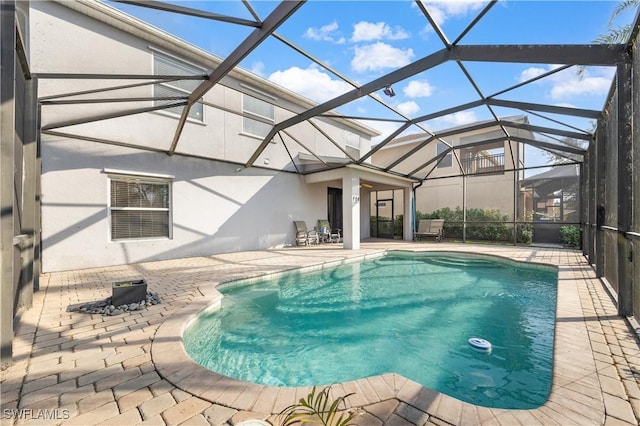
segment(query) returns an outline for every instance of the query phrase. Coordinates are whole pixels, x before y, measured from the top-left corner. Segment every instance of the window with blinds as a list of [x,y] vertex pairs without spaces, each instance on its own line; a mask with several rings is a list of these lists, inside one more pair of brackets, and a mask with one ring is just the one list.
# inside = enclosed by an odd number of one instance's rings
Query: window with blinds
[[[242,131],[244,133],[263,138],[269,133],[275,121],[275,116],[274,105],[257,98],[244,94],[243,95],[243,126]],[[255,118],[263,119],[260,121]]]
[[[160,54],[156,52],[153,53],[154,67],[154,75],[160,76],[177,75],[193,76],[194,75],[202,75],[205,71],[201,69]],[[177,80],[165,83],[159,83],[154,85],[154,97],[181,97],[186,98],[202,82],[199,80]],[[203,122],[204,107],[202,103],[196,102],[190,109],[188,115],[189,118]],[[173,114],[182,115],[183,106],[180,106],[162,110]],[[164,105],[176,102],[178,100],[156,100],[153,105]]]
[[156,238],[170,238],[170,183],[163,181],[147,181],[135,178],[118,178],[112,177],[110,181],[110,206],[111,228],[111,240],[118,240]]

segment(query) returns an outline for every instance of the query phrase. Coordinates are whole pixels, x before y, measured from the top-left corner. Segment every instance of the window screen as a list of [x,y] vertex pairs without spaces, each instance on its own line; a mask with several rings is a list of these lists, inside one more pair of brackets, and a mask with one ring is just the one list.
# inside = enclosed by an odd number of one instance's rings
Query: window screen
[[251,118],[251,116],[255,116],[273,123],[275,119],[274,116],[274,105],[269,103],[245,94],[243,94],[243,112],[245,115],[243,118],[243,132],[249,134],[262,137],[266,137],[273,126],[270,124]]
[[[189,65],[154,52],[154,74],[159,76],[176,75],[181,75],[190,76],[203,74],[204,70]],[[154,96],[159,97],[186,97],[202,82],[198,80],[178,80],[170,82],[154,84]],[[188,117],[199,121],[203,121],[203,104],[199,102],[191,106]],[[163,110],[174,114],[181,115],[184,106],[177,107]],[[159,100],[154,102],[154,105],[164,105],[177,102],[174,100]]]
[[111,239],[114,240],[170,237],[170,187],[169,182],[151,182],[135,179],[128,179],[112,178],[110,184]]

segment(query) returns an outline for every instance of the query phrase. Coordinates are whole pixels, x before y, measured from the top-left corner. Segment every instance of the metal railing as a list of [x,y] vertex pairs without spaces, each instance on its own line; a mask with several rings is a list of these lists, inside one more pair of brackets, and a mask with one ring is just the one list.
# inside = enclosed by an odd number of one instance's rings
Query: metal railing
[[499,153],[501,154],[485,155],[469,158],[465,158],[461,159],[461,163],[464,173],[468,174],[481,173],[504,173],[505,165],[504,153]]

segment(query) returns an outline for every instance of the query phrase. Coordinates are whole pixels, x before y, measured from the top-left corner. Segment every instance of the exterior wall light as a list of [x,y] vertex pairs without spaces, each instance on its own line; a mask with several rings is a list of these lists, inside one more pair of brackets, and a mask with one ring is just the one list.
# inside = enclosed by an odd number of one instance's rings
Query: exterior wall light
[[395,93],[390,84],[389,86],[387,86],[383,89],[383,93],[388,96],[391,97],[395,96]]

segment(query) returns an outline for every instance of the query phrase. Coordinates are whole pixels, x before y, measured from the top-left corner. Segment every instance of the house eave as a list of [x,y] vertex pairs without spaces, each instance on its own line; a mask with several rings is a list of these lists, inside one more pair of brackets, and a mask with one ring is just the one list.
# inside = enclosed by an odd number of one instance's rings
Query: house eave
[[[217,56],[156,27],[97,0],[53,0],[57,3],[129,34],[147,42],[154,47],[178,54],[183,58],[210,69],[214,69],[224,60]],[[278,98],[292,103],[303,109],[310,109],[318,104],[313,101],[247,70],[235,67],[228,76],[264,91],[272,93]],[[336,117],[330,119],[370,137],[374,137],[380,134],[377,130],[356,121],[338,117],[336,112]]]

